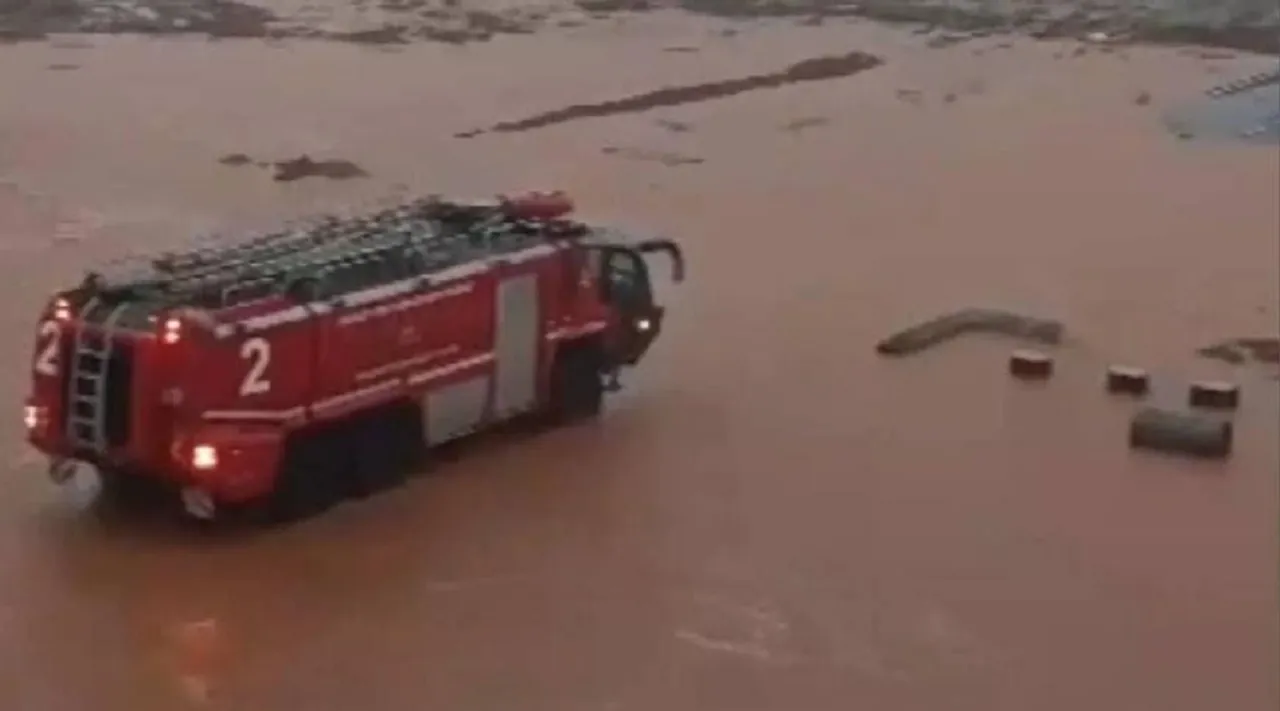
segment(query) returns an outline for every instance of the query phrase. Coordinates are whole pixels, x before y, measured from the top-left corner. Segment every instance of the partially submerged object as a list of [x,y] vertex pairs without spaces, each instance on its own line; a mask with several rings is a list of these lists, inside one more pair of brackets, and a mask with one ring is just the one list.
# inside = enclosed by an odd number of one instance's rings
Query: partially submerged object
[[1150,388],[1150,375],[1143,369],[1129,366],[1113,365],[1107,369],[1105,384],[1108,393],[1128,395],[1139,397],[1146,395]]
[[1237,365],[1245,364],[1251,360],[1258,363],[1273,364],[1280,364],[1280,337],[1241,337],[1222,341],[1200,348],[1196,353],[1202,357],[1214,359]]
[[1046,380],[1053,374],[1053,359],[1048,355],[1038,351],[1030,350],[1017,350],[1012,353],[1009,360],[1009,370],[1012,376],[1025,380]]
[[883,355],[898,356],[914,354],[963,334],[971,332],[995,333],[1047,345],[1057,345],[1063,340],[1064,326],[1059,321],[1025,315],[1003,310],[982,308],[968,308],[931,319],[893,334],[876,345],[877,352]]
[[1147,449],[1206,458],[1227,458],[1232,452],[1234,427],[1230,420],[1197,413],[1176,411],[1148,407],[1141,410],[1130,420],[1129,443],[1131,448]]
[[1238,384],[1218,381],[1203,381],[1192,383],[1188,388],[1188,404],[1192,407],[1225,410],[1233,410],[1239,408],[1240,398],[1240,388]]

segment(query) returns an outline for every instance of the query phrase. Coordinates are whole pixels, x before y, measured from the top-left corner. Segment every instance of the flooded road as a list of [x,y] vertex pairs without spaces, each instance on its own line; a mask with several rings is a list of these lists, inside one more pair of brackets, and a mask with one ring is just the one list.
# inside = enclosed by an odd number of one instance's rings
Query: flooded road
[[[0,403],[10,403],[14,425],[0,432],[0,708],[45,711],[96,709],[585,711],[849,709],[1265,711],[1280,702],[1277,540],[1280,403],[1273,367],[1230,367],[1194,356],[1208,342],[1274,332],[1280,300],[1280,167],[1274,148],[1179,141],[1161,127],[1160,106],[1274,62],[1165,49],[1097,49],[1000,37],[929,49],[923,36],[871,25],[728,22],[660,13],[461,46],[364,47],[323,43],[100,38],[0,46],[0,278],[7,284]],[[669,331],[600,424],[524,439],[486,440],[407,487],[296,527],[253,535],[205,536],[158,524],[93,517],[53,490],[17,431],[34,317],[47,294],[90,264],[216,227],[254,224],[410,190],[472,195],[547,186],[570,190],[589,218],[671,235],[686,245],[691,280],[670,295]],[[1179,400],[1188,377],[1234,377],[1244,386],[1234,459],[1206,464],[1129,453],[1124,434],[1131,407],[1102,394],[1102,369],[1114,361],[1152,368],[1157,403]],[[1054,379],[1040,388],[1014,385],[1004,373],[1010,343],[973,337],[902,362],[877,359],[875,340],[912,321],[972,304],[1027,310],[1064,320],[1069,336]],[[865,72],[726,98],[461,140],[455,134],[577,105],[603,104],[663,88],[772,74],[809,59],[858,51],[884,61]],[[300,155],[356,161],[370,178],[273,182],[269,170],[218,162],[235,152],[268,162]],[[216,628],[213,649],[178,640]]]

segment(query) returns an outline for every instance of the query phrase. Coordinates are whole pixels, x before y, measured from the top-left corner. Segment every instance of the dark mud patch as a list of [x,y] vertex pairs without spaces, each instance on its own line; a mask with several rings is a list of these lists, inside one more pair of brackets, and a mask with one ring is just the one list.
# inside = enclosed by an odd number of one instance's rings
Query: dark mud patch
[[658,119],[655,123],[660,127],[667,131],[674,133],[687,133],[693,131],[691,124],[675,120],[665,119]]
[[1280,338],[1272,337],[1243,337],[1225,340],[1204,347],[1196,351],[1198,355],[1236,365],[1243,365],[1251,362],[1255,363],[1275,365],[1280,364]]
[[604,154],[635,161],[657,163],[666,167],[680,167],[705,163],[703,158],[688,156],[672,152],[657,151],[648,149],[611,146],[606,146],[600,151]]
[[1063,341],[1064,326],[1058,321],[998,309],[968,308],[933,318],[892,334],[876,345],[877,353],[889,356],[903,356],[915,354],[964,334],[974,332],[999,334],[1047,345],[1057,345]]
[[408,44],[409,40],[407,27],[399,25],[386,25],[379,28],[368,30],[334,33],[330,35],[332,39],[360,44],[373,45],[397,45]]
[[218,162],[223,165],[230,166],[243,166],[253,164],[253,159],[248,155],[241,153],[232,153],[219,158]]
[[827,117],[814,116],[809,117],[801,117],[787,122],[780,126],[780,130],[790,133],[796,134],[804,132],[811,129],[823,127],[830,125],[831,121]]
[[356,163],[343,159],[314,160],[306,155],[297,158],[274,162],[273,167],[274,171],[273,180],[280,182],[289,182],[311,177],[321,177],[336,180],[343,180],[368,177],[368,173]]
[[296,158],[276,161],[268,161],[256,160],[247,154],[239,153],[226,154],[217,160],[219,164],[231,167],[255,166],[259,168],[273,170],[273,180],[280,182],[290,182],[310,177],[320,177],[336,180],[345,180],[370,176],[362,167],[352,161],[341,159],[316,160],[305,154]]
[[645,112],[653,109],[701,102],[730,97],[748,92],[772,89],[794,84],[839,79],[872,69],[882,64],[884,60],[869,54],[855,51],[842,55],[813,58],[796,63],[780,71],[726,80],[664,88],[618,99],[589,104],[578,104],[518,120],[501,122],[490,127],[456,134],[460,138],[468,138],[488,132],[501,133],[521,132],[579,120]]

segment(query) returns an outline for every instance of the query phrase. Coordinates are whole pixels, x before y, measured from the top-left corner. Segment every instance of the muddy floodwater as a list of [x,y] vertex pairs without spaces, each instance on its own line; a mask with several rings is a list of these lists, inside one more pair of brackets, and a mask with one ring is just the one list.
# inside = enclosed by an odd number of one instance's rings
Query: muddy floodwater
[[[1277,544],[1280,405],[1274,364],[1219,364],[1195,351],[1223,339],[1275,336],[1280,304],[1280,167],[1276,147],[1179,139],[1163,128],[1161,109],[1229,79],[1274,68],[1275,59],[1200,50],[993,37],[941,44],[911,30],[852,21],[729,20],[660,11],[496,36],[488,42],[379,45],[296,40],[60,36],[0,46],[0,320],[0,404],[12,415],[0,438],[0,708],[27,711],[227,709],[237,711],[1084,711],[1266,711],[1280,704]],[[489,438],[404,488],[287,529],[231,535],[204,534],[145,517],[98,516],[52,485],[19,434],[35,316],[45,297],[89,265],[179,242],[203,230],[240,228],[401,193],[478,194],[556,187],[573,193],[587,218],[681,239],[690,265],[687,284],[666,290],[669,329],[600,423],[528,438]],[[1111,362],[1151,369],[1156,403],[1181,403],[1189,379],[1230,378],[1243,386],[1232,459],[1206,463],[1128,451],[1125,428],[1136,404],[1105,396],[1101,376]],[[1064,321],[1053,379],[1032,387],[1007,377],[1008,340],[971,336],[908,359],[878,357],[875,341],[910,322],[969,305],[1016,309]],[[270,164],[304,155],[360,168],[274,181]],[[691,85],[718,86],[719,98],[639,106],[626,98]],[[819,81],[756,80],[826,56]]]

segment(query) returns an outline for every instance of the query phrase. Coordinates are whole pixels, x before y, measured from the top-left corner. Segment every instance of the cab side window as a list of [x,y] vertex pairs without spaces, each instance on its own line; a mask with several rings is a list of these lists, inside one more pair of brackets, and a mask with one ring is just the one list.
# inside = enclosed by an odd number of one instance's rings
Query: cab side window
[[652,297],[647,277],[647,269],[641,258],[633,252],[621,250],[609,250],[606,254],[604,266],[603,284],[607,298],[621,304],[644,305],[651,301]]

